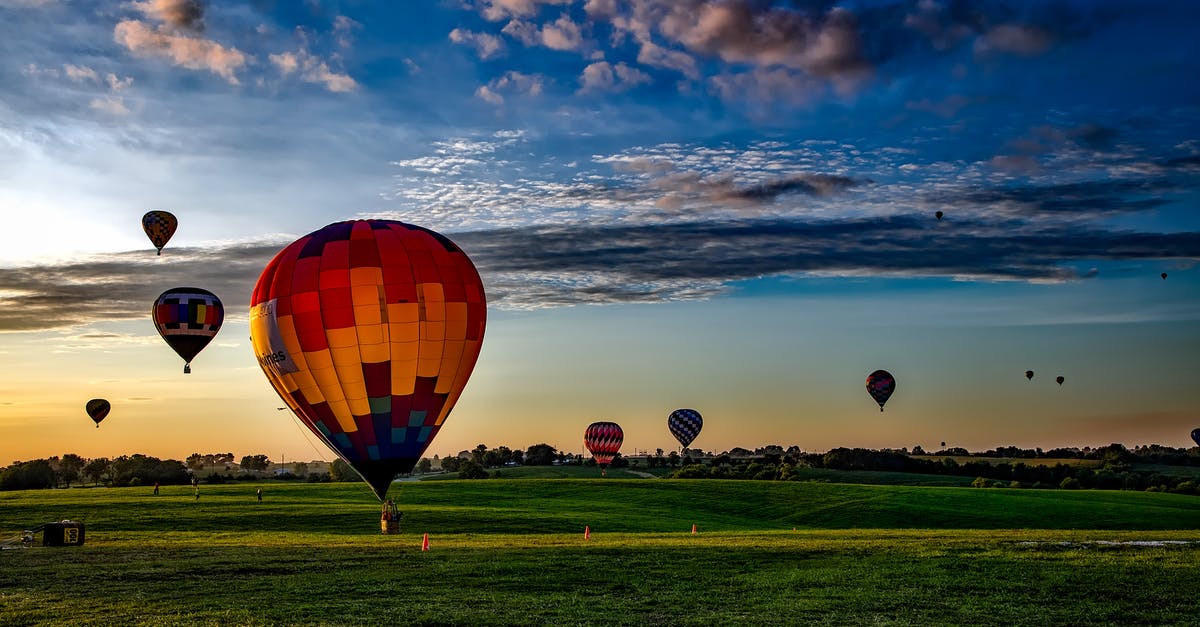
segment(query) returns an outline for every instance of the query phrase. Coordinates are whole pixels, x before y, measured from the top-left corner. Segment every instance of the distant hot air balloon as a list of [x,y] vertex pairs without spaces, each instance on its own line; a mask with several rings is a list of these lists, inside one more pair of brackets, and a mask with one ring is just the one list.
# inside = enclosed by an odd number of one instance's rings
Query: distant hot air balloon
[[681,446],[686,448],[697,436],[701,430],[703,425],[702,417],[699,412],[693,409],[677,409],[668,416],[668,427],[673,436],[680,442]]
[[1026,378],[1031,381],[1034,376],[1034,371],[1030,370],[1026,370],[1025,373]]
[[866,389],[874,400],[878,403],[881,412],[883,411],[884,405],[893,393],[896,387],[896,380],[890,373],[885,370],[876,370],[869,375],[866,380]]
[[1167,278],[1168,274],[1164,272],[1160,275],[1163,280],[1164,280]]
[[191,287],[177,287],[164,292],[156,299],[152,311],[153,321],[159,333],[172,349],[185,360],[184,374],[191,373],[190,363],[209,343],[220,329],[223,319],[223,306],[217,296],[207,290]]
[[448,238],[428,229],[395,221],[359,220],[331,224],[288,245],[267,264],[251,294],[250,327],[253,349],[268,380],[297,417],[366,481],[382,502],[395,475],[411,471],[443,425],[463,390],[479,355],[486,321],[486,303],[482,281],[468,256]]
[[592,454],[595,460],[602,470],[602,475],[606,474],[606,469],[618,452],[623,442],[623,432],[620,426],[613,422],[602,422],[591,423],[585,430],[584,441],[586,447]]
[[157,250],[159,255],[176,230],[178,223],[177,219],[171,212],[156,210],[145,213],[142,219],[143,230]]
[[1056,377],[1056,381],[1061,387],[1066,379],[1061,375]]
[[945,440],[940,443],[940,447],[945,448],[946,444]]
[[942,220],[944,213],[940,210],[935,212],[935,216],[938,221]]
[[90,399],[85,405],[85,411],[95,423],[97,429],[100,423],[111,411],[111,405],[109,401],[105,399]]
[[1200,428],[1192,429],[1191,437],[1198,447],[1200,445]]

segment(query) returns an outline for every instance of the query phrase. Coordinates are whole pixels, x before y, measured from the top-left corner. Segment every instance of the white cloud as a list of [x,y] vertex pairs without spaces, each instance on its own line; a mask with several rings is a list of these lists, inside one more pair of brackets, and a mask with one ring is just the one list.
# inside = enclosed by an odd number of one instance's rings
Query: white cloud
[[114,29],[114,40],[133,53],[167,58],[175,65],[189,69],[210,71],[220,76],[231,84],[240,84],[235,73],[246,65],[249,57],[236,48],[224,46],[216,42],[201,38],[177,35],[153,29],[145,23],[137,20],[121,20]]
[[486,33],[482,33],[456,28],[449,33],[449,38],[452,42],[469,46],[475,49],[478,56],[482,61],[498,56],[504,52],[504,43],[500,37]]
[[295,74],[303,81],[323,86],[331,92],[347,92],[352,91],[358,87],[358,83],[351,77],[343,73],[333,72],[325,61],[311,54],[306,49],[302,48],[295,52],[289,52],[268,55],[269,59],[285,77]]

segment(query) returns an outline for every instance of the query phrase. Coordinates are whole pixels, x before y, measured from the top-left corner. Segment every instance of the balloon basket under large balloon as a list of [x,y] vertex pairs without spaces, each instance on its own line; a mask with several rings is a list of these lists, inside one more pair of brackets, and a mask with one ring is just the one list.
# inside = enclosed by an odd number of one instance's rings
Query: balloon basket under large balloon
[[156,256],[161,256],[161,250],[162,250],[161,248],[157,250]]
[[183,374],[190,374],[191,370],[190,363],[189,364],[185,364],[183,372],[185,373]]
[[381,512],[381,533],[386,535],[399,534],[399,523],[403,516],[398,510],[394,500],[388,499],[383,505]]

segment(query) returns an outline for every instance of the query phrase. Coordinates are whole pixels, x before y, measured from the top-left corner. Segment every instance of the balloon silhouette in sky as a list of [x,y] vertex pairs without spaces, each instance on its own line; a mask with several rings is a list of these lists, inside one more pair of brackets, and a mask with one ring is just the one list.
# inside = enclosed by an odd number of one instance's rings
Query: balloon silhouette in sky
[[939,221],[943,219],[944,213],[940,210],[935,212],[935,218]]
[[697,436],[703,427],[703,419],[699,412],[693,409],[677,409],[668,416],[668,427],[673,436],[679,441],[682,447],[687,447]]
[[896,387],[896,380],[890,373],[885,370],[876,370],[869,375],[866,380],[866,389],[874,400],[878,403],[881,412],[883,411],[884,405],[893,393]]
[[98,429],[100,422],[111,412],[111,405],[109,401],[105,399],[90,399],[85,405],[85,410],[88,415],[95,423]]
[[1031,381],[1034,376],[1034,371],[1030,370],[1026,370],[1028,371],[1025,371],[1025,377],[1029,380]]
[[618,452],[623,442],[623,432],[620,426],[613,422],[600,421],[591,424],[585,429],[584,442],[586,447],[592,454],[595,460],[602,470],[602,475],[606,474],[606,469]]
[[1192,429],[1191,437],[1198,447],[1200,445],[1200,428]]
[[178,224],[177,218],[169,212],[157,210],[148,212],[142,217],[142,227],[148,237],[157,250],[160,256],[162,250],[176,231]]
[[1056,377],[1056,381],[1060,387],[1062,386],[1065,381],[1065,377],[1064,377],[1060,375]]
[[288,245],[267,264],[251,295],[250,328],[253,348],[267,379],[300,420],[367,482],[382,501],[396,474],[410,472],[442,427],[463,390],[479,355],[486,321],[486,304],[482,281],[468,256],[448,238],[428,229],[395,221],[359,220],[331,224]]
[[163,292],[156,300],[152,309],[152,318],[159,333],[167,343],[185,361],[184,374],[191,373],[190,362],[204,349],[218,332],[223,322],[223,307],[221,301],[213,293],[203,289],[191,287],[178,287]]

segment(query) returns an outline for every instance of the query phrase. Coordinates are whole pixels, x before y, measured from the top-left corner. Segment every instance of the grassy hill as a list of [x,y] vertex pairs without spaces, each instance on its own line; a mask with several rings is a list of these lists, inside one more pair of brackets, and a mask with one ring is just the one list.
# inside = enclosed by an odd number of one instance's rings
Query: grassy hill
[[[1187,624],[1195,619],[1194,591],[1200,586],[1200,498],[1161,493],[1022,490],[788,482],[563,478],[398,483],[392,488],[405,514],[401,535],[378,534],[378,504],[363,484],[233,484],[202,487],[199,501],[189,487],[165,486],[158,498],[141,488],[0,492],[0,537],[48,520],[70,518],[87,522],[87,543],[81,547],[0,551],[0,624],[242,625],[299,624],[893,624]],[[431,551],[420,551],[422,534],[430,534]],[[259,486],[265,491],[262,504],[253,495]]]

